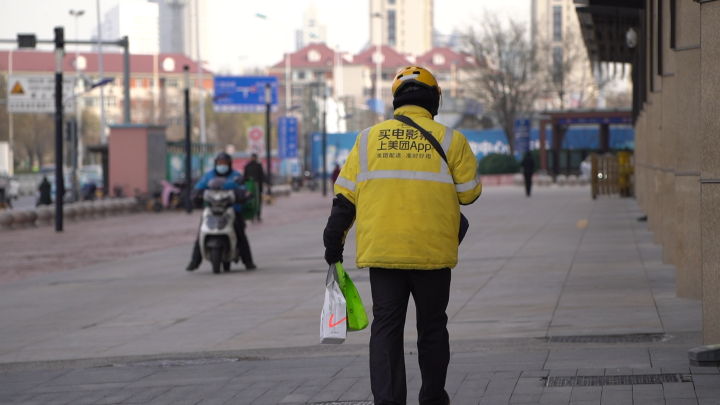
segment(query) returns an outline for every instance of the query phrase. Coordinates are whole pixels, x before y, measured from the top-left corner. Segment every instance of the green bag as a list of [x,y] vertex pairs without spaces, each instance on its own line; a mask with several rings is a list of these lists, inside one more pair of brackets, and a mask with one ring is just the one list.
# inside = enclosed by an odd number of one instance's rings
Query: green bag
[[247,191],[251,192],[253,196],[243,204],[242,209],[242,214],[244,219],[249,220],[253,219],[257,214],[260,203],[260,199],[258,187],[257,183],[251,178],[246,178],[244,184]]
[[357,290],[349,276],[344,270],[341,263],[339,262],[335,264],[339,278],[339,282],[340,288],[346,300],[347,310],[347,326],[348,331],[357,331],[365,329],[368,326],[369,322],[363,303]]

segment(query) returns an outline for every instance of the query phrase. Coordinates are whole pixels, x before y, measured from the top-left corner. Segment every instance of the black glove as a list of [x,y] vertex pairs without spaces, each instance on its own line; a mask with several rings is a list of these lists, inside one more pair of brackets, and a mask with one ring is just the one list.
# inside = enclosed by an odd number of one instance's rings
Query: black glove
[[331,252],[327,249],[324,258],[328,265],[330,265],[334,264],[338,262],[342,263],[343,259],[342,252],[339,253],[339,254]]
[[323,235],[324,245],[326,249],[324,258],[328,264],[332,265],[333,263],[342,262],[343,258],[344,245],[343,241],[345,234],[351,227],[354,221],[356,210],[355,205],[348,200],[343,194],[338,194],[333,201],[333,205],[329,219]]

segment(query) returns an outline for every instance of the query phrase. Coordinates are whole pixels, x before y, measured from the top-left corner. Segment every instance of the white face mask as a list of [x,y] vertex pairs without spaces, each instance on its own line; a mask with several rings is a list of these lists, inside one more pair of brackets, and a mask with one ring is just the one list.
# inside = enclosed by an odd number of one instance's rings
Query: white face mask
[[227,165],[217,165],[216,167],[216,171],[220,174],[227,174],[229,171],[229,166]]

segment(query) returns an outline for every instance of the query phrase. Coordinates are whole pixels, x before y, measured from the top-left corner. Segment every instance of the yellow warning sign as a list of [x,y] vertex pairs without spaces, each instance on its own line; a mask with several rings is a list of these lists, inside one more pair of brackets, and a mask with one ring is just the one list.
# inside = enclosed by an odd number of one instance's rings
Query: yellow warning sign
[[25,93],[19,81],[17,82],[16,82],[11,91],[11,94],[16,95],[21,95],[25,94]]

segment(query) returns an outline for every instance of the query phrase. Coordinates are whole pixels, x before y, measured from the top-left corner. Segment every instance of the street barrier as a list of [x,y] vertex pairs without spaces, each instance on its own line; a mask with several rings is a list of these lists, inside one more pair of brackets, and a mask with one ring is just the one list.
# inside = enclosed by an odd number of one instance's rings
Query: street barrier
[[594,154],[591,155],[591,193],[593,200],[599,195],[611,195],[618,194],[622,197],[628,197],[632,195],[633,185],[633,156],[632,152],[622,151],[616,155],[606,154],[601,156]]
[[[88,219],[106,217],[120,215],[139,211],[138,203],[135,198],[116,198],[112,199],[89,201],[85,201],[73,203],[67,203],[63,205],[63,212],[66,219],[70,221],[78,221],[84,219]],[[31,226],[54,223],[55,215],[55,210],[54,205],[40,205],[33,209],[21,209],[0,211],[0,229],[16,229]]]

